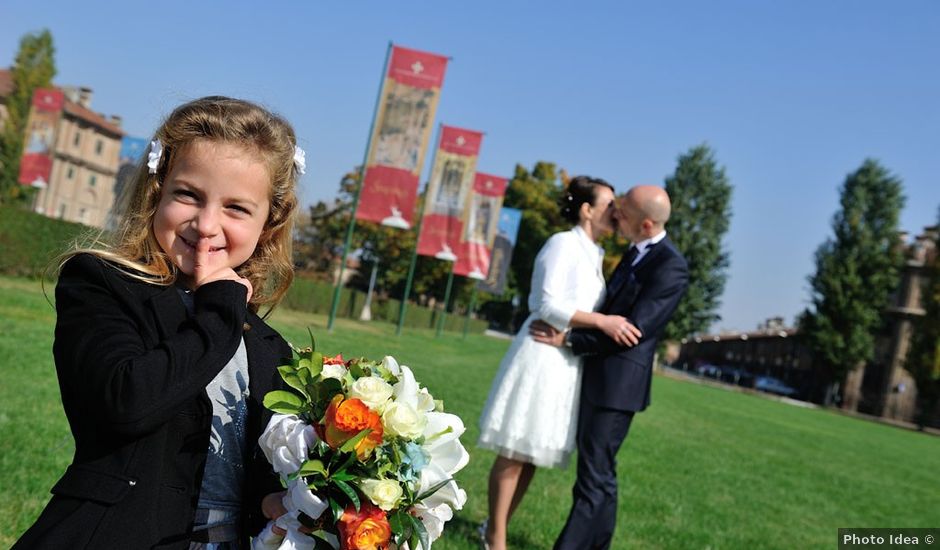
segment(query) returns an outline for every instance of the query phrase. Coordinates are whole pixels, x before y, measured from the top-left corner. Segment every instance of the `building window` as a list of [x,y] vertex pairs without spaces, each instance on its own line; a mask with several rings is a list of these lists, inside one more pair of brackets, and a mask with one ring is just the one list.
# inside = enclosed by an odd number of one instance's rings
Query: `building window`
[[73,140],[73,146],[77,147],[80,143],[81,133],[78,131],[76,131]]
[[65,217],[66,211],[66,204],[60,204],[58,212],[58,218],[62,219],[63,218]]
[[73,179],[74,175],[74,168],[70,166],[68,168],[66,177],[70,180]]
[[95,150],[96,155],[101,155],[103,148],[103,141],[99,138],[96,143]]
[[89,179],[89,186],[94,187],[95,187],[96,183],[96,177],[95,175],[91,175]]
[[79,213],[79,221],[82,223],[86,223],[87,214],[87,210],[84,208],[80,208]]

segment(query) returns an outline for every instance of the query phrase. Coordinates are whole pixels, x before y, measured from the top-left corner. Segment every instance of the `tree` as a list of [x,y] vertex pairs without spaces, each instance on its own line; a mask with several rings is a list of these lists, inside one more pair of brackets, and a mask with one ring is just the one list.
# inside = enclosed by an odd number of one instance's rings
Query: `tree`
[[47,29],[35,34],[28,34],[22,37],[11,73],[13,88],[7,102],[8,115],[0,134],[0,202],[20,194],[18,180],[20,161],[23,151],[26,127],[33,93],[36,88],[49,87],[56,72],[54,58],[54,48],[52,35]]
[[905,366],[916,382],[918,399],[918,412],[916,420],[922,427],[938,420],[932,417],[940,400],[940,213],[938,213],[938,223],[933,229],[933,251],[928,250],[928,255],[925,261],[924,277],[921,298],[925,314],[915,321],[913,335]]
[[821,245],[815,254],[816,272],[809,277],[812,306],[800,317],[799,326],[827,387],[825,403],[830,405],[847,373],[873,358],[875,337],[883,321],[882,313],[889,304],[890,295],[898,288],[904,253],[899,238],[899,215],[904,203],[901,181],[872,159],[866,159],[860,168],[848,175],[841,189],[840,208],[831,222],[834,235]]
[[531,277],[536,256],[544,243],[553,233],[567,229],[567,223],[559,216],[558,199],[564,188],[564,183],[553,163],[538,161],[530,173],[521,165],[516,165],[514,174],[508,185],[504,202],[504,206],[520,209],[522,213],[521,223],[512,256],[509,281],[509,288],[516,291],[523,306],[527,303],[527,298],[530,291]]
[[672,211],[667,227],[669,237],[687,260],[689,269],[689,286],[664,332],[664,340],[679,340],[694,333],[706,331],[712,323],[721,317],[716,313],[724,289],[729,263],[729,254],[721,243],[730,226],[732,188],[723,167],[718,166],[708,145],[702,144],[679,156],[675,173],[666,179],[665,188],[671,199]]
[[[340,261],[354,195],[360,179],[360,171],[356,169],[342,176],[338,196],[331,202],[320,201],[309,208],[309,220],[299,226],[295,238],[295,263],[302,268],[325,275],[332,283],[332,271]],[[406,231],[369,222],[357,221],[351,244],[351,251],[371,250],[379,260],[376,284],[377,292],[399,298],[403,295],[409,266],[416,243],[416,233],[414,229]],[[445,284],[452,265],[448,262],[419,255],[416,266],[411,297],[422,295],[440,300],[444,298]],[[455,277],[452,299],[466,300],[477,281],[461,277]],[[350,286],[363,290],[367,288],[372,267],[366,264],[350,282]],[[420,212],[424,206],[421,197],[415,209]]]

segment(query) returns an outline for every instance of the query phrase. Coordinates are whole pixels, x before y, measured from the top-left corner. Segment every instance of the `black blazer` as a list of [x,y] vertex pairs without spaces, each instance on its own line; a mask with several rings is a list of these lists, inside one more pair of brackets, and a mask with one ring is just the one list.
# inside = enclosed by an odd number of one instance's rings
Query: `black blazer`
[[74,461],[51,490],[53,497],[34,525],[22,537],[13,548],[32,549],[102,549],[187,548],[208,449],[212,409],[205,387],[231,359],[244,335],[249,365],[248,440],[250,460],[246,467],[245,503],[243,509],[244,540],[264,527],[259,504],[264,495],[282,488],[257,445],[257,439],[272,414],[261,405],[265,393],[283,386],[276,367],[291,354],[288,344],[256,315],[247,310],[245,286],[233,281],[216,281],[194,291],[195,311],[190,317],[176,289],[138,282],[92,255],[79,255],[69,260],[63,268],[56,289],[57,319],[53,351],[63,404],[75,442]]
[[688,285],[688,268],[685,260],[669,239],[665,238],[650,249],[630,273],[626,282],[618,289],[611,289],[600,312],[624,316],[644,334],[638,344],[632,347],[622,347],[598,329],[573,329],[568,338],[576,355],[586,355],[583,368],[581,398],[602,407],[635,412],[644,410],[649,404],[653,360],[659,336],[678,304]]

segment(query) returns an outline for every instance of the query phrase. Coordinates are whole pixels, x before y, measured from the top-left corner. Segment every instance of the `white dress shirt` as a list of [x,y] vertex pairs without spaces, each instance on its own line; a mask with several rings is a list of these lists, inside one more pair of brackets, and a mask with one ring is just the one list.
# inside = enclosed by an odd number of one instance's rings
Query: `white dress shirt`
[[650,246],[663,240],[666,236],[666,231],[664,230],[652,237],[635,244],[638,252],[631,265],[634,266],[638,264],[647,253]]

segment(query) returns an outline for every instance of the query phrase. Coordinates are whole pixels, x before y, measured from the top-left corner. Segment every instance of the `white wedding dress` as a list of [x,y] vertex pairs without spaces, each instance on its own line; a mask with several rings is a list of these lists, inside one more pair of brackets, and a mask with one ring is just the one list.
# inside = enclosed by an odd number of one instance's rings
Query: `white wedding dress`
[[550,237],[536,257],[529,299],[530,314],[514,339],[497,372],[479,422],[480,434],[477,446],[495,451],[503,456],[545,467],[566,467],[575,443],[581,374],[581,360],[567,348],[559,348],[537,342],[529,336],[529,324],[540,319],[561,330],[565,330],[575,310],[594,311],[604,300],[605,286],[602,270],[603,249],[596,245],[579,226]]

